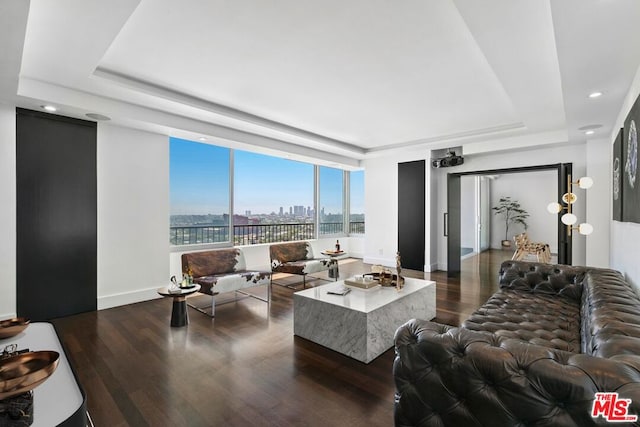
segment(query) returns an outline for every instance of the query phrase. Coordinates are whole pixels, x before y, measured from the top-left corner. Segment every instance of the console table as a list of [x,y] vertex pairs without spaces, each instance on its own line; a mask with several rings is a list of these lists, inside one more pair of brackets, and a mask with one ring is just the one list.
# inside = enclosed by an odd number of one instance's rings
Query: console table
[[16,343],[18,350],[27,348],[31,351],[50,350],[60,353],[58,367],[48,379],[33,390],[33,420],[32,427],[48,427],[62,425],[72,427],[85,427],[87,423],[86,402],[86,395],[80,386],[67,358],[53,325],[45,322],[32,323],[21,333],[13,337],[0,340],[0,351],[7,345]]

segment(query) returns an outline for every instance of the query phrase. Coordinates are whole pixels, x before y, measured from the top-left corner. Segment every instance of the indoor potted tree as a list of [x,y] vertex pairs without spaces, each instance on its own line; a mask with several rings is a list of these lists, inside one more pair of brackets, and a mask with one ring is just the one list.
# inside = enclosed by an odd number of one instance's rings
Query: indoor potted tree
[[511,240],[508,238],[510,225],[521,224],[526,231],[528,225],[526,221],[529,215],[525,209],[523,209],[518,201],[513,200],[509,197],[503,197],[498,200],[498,205],[492,208],[495,215],[502,215],[505,222],[505,239],[501,242],[503,247],[511,247]]

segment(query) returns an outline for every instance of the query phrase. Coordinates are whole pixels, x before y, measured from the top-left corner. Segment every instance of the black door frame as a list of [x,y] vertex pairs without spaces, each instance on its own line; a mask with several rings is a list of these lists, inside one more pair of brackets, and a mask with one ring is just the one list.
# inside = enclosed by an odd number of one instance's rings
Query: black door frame
[[[558,193],[557,200],[561,200],[562,196],[566,191],[568,184],[568,177],[572,172],[572,163],[559,163],[553,164],[522,167],[447,173],[447,210],[445,214],[445,237],[447,237],[447,277],[455,277],[459,275],[461,267],[460,236],[461,232],[460,225],[460,180],[461,176],[478,175],[489,175],[531,172],[553,170],[557,170],[557,189]],[[557,214],[557,223],[558,263],[572,265],[572,240],[566,231],[566,227],[560,220],[561,215]]]

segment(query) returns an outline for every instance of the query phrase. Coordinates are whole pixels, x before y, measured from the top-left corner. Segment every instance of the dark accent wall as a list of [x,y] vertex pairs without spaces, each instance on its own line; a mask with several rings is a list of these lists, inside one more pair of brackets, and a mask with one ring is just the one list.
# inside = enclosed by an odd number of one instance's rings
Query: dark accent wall
[[398,164],[398,250],[401,255],[402,267],[420,271],[424,271],[425,255],[425,160]]
[[458,277],[461,270],[461,176],[454,174],[447,174],[447,223],[444,225],[447,232],[447,258],[448,262],[447,277]]
[[23,109],[17,109],[16,119],[17,193],[17,314],[35,320],[45,320],[97,309],[97,220],[96,123]]

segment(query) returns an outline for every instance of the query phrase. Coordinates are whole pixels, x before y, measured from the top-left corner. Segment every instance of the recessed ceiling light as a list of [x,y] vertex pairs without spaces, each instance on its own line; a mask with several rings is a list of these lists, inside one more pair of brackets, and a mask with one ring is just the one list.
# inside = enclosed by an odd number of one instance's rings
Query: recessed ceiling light
[[602,92],[595,91],[597,92],[593,92],[589,94],[589,98],[597,98],[601,96],[602,96]]
[[199,137],[199,140],[201,141],[205,141],[208,140],[204,137]]
[[595,133],[595,131],[593,130],[589,130],[584,133],[587,135],[591,135]]
[[603,125],[599,124],[593,124],[589,125],[586,125],[579,128],[577,129],[582,131],[593,130],[598,129],[603,127]]
[[40,107],[47,111],[52,112],[58,111],[57,110],[57,108],[55,106],[49,105],[44,105]]
[[99,121],[106,121],[111,120],[110,117],[101,114],[95,113],[86,113],[85,115],[90,118]]

